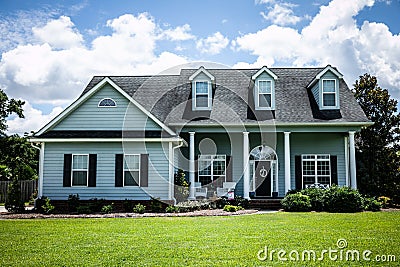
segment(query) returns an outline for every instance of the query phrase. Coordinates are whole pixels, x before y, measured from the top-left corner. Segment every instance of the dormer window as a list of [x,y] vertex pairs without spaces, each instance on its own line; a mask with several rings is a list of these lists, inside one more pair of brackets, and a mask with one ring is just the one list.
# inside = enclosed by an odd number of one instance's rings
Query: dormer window
[[212,92],[213,84],[215,84],[215,79],[213,75],[202,66],[196,71],[196,72],[189,77],[189,81],[191,82],[192,86],[192,110],[209,111],[212,107],[212,96],[213,96]]
[[211,85],[209,81],[195,81],[194,84],[194,91],[195,95],[194,98],[194,109],[200,110],[202,109],[206,109],[206,110],[210,109],[211,105]]
[[272,81],[270,80],[258,80],[258,82],[256,88],[257,93],[256,102],[256,107],[262,109],[270,109],[272,106]]
[[326,79],[322,80],[322,98],[323,106],[326,107],[335,107],[337,106],[336,101],[336,80],[334,79]]
[[98,104],[98,107],[115,107],[117,106],[115,101],[113,99],[109,98],[105,98],[101,100],[100,100]]

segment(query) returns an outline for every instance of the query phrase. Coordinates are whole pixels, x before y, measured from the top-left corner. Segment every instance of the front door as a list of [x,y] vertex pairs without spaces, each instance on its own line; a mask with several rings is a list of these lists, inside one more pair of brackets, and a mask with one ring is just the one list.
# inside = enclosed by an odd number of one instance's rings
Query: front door
[[259,161],[255,161],[254,163],[254,167],[255,191],[255,196],[258,197],[270,197],[271,195],[271,180],[272,174],[271,176],[272,171],[271,166],[271,161],[265,160],[261,160]]

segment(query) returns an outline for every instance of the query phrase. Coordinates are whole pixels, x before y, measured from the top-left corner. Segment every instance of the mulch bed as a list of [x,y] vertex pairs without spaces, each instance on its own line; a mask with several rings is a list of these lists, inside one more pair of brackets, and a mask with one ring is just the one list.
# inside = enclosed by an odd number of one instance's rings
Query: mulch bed
[[0,213],[0,220],[9,219],[39,219],[62,218],[132,218],[155,217],[185,217],[208,216],[233,216],[238,215],[253,214],[259,212],[256,210],[242,210],[235,212],[227,212],[220,209],[216,209],[212,210],[204,210],[182,213],[146,213],[142,214],[132,213],[122,213],[100,214],[101,213],[93,214],[53,214],[27,213],[18,214],[10,213]]

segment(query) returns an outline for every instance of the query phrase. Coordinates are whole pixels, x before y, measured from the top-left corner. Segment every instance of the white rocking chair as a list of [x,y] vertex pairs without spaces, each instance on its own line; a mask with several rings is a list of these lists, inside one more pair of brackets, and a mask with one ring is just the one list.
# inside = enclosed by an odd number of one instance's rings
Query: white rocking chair
[[201,197],[206,198],[207,196],[207,188],[205,187],[203,188],[199,182],[195,182],[194,188],[195,190],[195,197],[198,198],[196,197]]
[[234,182],[224,182],[223,185],[223,187],[218,187],[217,190],[217,196],[220,197],[226,197],[229,191],[234,191],[236,186],[236,183]]

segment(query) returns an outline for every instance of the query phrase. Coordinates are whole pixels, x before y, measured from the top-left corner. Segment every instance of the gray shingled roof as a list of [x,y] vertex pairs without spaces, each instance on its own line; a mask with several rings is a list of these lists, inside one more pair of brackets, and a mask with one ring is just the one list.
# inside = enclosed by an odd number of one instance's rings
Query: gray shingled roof
[[[340,80],[339,86],[340,96],[340,110],[341,118],[330,120],[317,119],[313,113],[313,109],[306,86],[325,68],[268,68],[279,77],[275,82],[275,99],[276,103],[275,118],[275,123],[310,123],[333,122],[369,122],[344,80]],[[133,76],[107,76],[161,121],[168,125],[172,123],[186,123],[189,121],[183,115],[187,109],[186,105],[191,96],[191,85],[188,78],[198,69],[182,69],[179,75]],[[249,88],[252,88],[251,76],[255,74],[259,69],[207,69],[215,78],[215,94],[213,98],[213,107],[208,119],[195,120],[196,124],[225,123],[256,122],[248,117],[248,106]],[[95,76],[86,87],[83,94],[90,90],[106,76]]]

